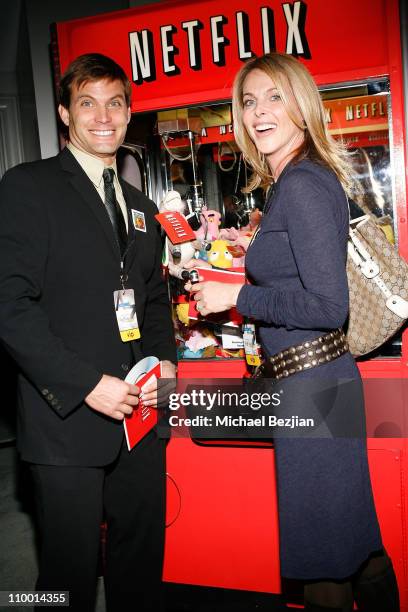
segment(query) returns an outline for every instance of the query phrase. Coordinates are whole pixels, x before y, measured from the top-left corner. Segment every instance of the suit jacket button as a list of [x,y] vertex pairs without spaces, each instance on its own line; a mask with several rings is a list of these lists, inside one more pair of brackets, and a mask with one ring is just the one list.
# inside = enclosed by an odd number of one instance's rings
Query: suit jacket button
[[124,363],[122,365],[121,363],[121,367],[124,371],[128,371],[129,369],[129,365]]
[[54,399],[54,395],[51,393],[50,392],[47,396],[47,399],[51,401],[52,400]]
[[49,392],[49,390],[45,388],[43,390],[42,388],[42,393],[45,397]]
[[57,399],[53,399],[51,402],[51,405],[55,407],[57,406],[58,402],[58,400]]

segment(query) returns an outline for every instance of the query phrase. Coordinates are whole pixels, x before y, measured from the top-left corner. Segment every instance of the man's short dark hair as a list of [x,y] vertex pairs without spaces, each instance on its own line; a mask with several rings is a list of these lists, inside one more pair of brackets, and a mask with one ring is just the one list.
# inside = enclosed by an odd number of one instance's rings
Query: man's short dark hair
[[97,81],[103,79],[111,81],[119,80],[123,83],[126,102],[128,107],[130,106],[131,96],[131,84],[125,72],[115,61],[108,57],[101,54],[93,53],[81,55],[71,62],[61,79],[59,87],[59,102],[63,107],[68,109],[70,105],[72,85],[75,84],[78,88],[83,84],[90,81]]

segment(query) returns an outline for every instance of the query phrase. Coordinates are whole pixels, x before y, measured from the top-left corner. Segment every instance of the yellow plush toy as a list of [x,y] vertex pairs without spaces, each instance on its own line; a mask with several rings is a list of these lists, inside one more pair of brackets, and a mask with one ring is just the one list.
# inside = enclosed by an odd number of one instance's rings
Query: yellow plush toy
[[181,303],[176,305],[176,313],[178,318],[181,322],[182,323],[187,326],[189,325],[190,321],[188,314],[189,308],[189,304],[187,303]]
[[208,254],[208,262],[214,266],[220,268],[231,268],[233,265],[233,256],[229,250],[229,243],[224,240],[216,240],[211,243],[211,248]]

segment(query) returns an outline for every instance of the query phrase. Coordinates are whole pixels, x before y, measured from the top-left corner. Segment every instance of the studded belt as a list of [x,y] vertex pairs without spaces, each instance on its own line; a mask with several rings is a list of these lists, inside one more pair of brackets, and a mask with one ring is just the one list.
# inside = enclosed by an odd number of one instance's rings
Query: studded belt
[[260,375],[264,377],[270,377],[278,380],[303,371],[309,370],[334,360],[341,356],[349,350],[348,344],[345,336],[343,330],[340,328],[314,339],[295,346],[290,347],[270,357],[261,367]]

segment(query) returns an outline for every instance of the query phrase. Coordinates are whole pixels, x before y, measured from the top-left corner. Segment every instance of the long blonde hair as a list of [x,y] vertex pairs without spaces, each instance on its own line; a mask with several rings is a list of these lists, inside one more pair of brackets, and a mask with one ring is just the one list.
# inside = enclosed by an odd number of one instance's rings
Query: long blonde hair
[[[356,190],[354,175],[349,159],[349,155],[342,143],[332,138],[327,129],[324,107],[317,86],[307,69],[297,60],[289,55],[275,52],[251,59],[245,63],[236,76],[233,88],[233,114],[235,139],[248,165],[252,167],[253,173],[245,191],[251,191],[260,186],[266,189],[274,180],[265,156],[257,150],[243,123],[243,89],[245,80],[249,73],[256,69],[260,70],[272,79],[290,118],[304,133],[304,141],[293,157],[293,162],[305,158],[313,159],[333,170],[348,196]],[[298,108],[294,108],[293,100],[295,100]]]

